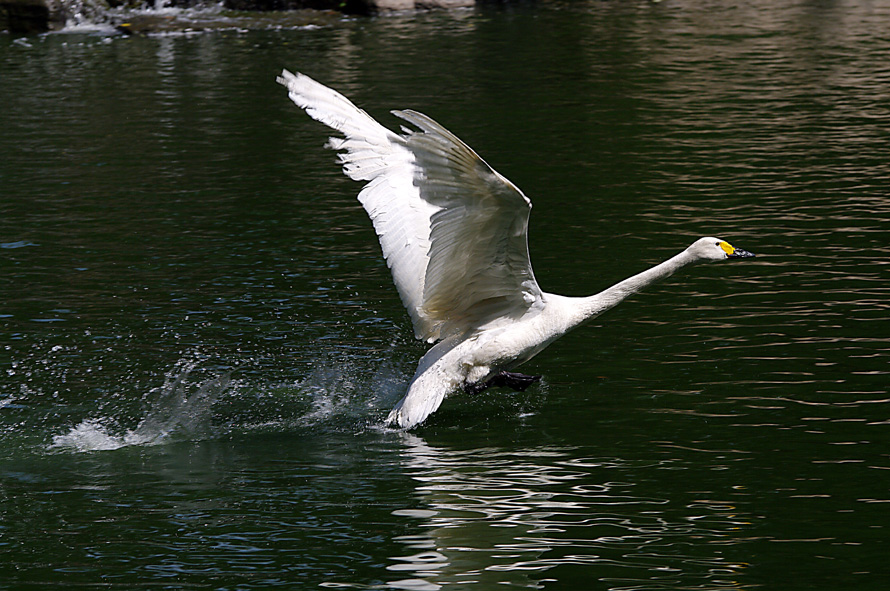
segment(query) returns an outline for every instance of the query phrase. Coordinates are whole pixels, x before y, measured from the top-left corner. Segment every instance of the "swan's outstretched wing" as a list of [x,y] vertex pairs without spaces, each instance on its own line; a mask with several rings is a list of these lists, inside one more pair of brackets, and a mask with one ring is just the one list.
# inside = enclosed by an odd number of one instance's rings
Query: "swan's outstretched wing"
[[339,93],[303,75],[284,71],[278,81],[287,87],[291,99],[315,119],[343,133],[346,139],[332,138],[330,146],[343,151],[340,156],[346,174],[355,180],[367,181],[358,198],[372,219],[399,294],[413,321],[416,336],[429,342],[467,332],[499,317],[521,317],[542,295],[533,275],[527,249],[527,226],[531,203],[514,185],[496,172],[458,138],[426,116],[412,111],[394,111],[395,115],[417,127],[419,131],[404,129],[401,135],[389,131]]

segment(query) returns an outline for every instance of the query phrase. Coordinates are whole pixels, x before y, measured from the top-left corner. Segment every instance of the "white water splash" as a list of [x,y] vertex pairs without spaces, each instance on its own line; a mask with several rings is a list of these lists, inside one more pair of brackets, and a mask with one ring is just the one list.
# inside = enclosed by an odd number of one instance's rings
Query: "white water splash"
[[114,433],[114,420],[109,418],[92,418],[86,419],[66,433],[54,436],[50,449],[72,450],[81,452],[112,450],[135,445],[158,445],[174,439],[196,440],[205,438],[210,434],[212,405],[228,390],[230,380],[228,375],[207,379],[195,385],[187,383],[189,375],[198,365],[199,359],[183,359],[167,375],[164,385],[150,392],[148,396],[151,402],[147,413],[135,428],[118,434]]
[[152,437],[140,434],[135,431],[129,431],[123,435],[114,435],[108,432],[102,419],[86,419],[66,434],[54,436],[50,449],[63,449],[77,451],[100,451],[113,450],[132,445],[148,445],[160,443],[160,437]]
[[[314,359],[306,361],[306,376],[296,380],[268,371],[256,371],[257,359],[242,360],[237,369],[219,370],[208,356],[200,352],[189,352],[167,372],[163,384],[142,395],[143,410],[136,415],[119,407],[117,403],[133,397],[131,392],[122,391],[74,426],[54,436],[48,446],[51,451],[93,452],[119,449],[130,446],[152,446],[175,442],[206,440],[237,432],[276,431],[359,431],[380,424],[391,406],[405,391],[407,372],[391,359],[399,343],[393,343],[388,353],[375,360],[357,360],[352,356],[322,352]],[[231,377],[234,371],[239,374],[238,380]]]

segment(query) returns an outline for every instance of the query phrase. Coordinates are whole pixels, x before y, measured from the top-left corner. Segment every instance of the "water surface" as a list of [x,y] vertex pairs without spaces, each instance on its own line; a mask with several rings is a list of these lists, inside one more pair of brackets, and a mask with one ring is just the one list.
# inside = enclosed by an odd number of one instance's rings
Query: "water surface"
[[[884,589],[890,575],[886,562],[890,487],[888,279],[890,72],[890,11],[871,2],[788,3],[566,2],[352,20],[321,27],[124,37],[72,33],[0,41],[0,589],[72,587],[489,589],[510,586],[558,589]],[[324,143],[327,132],[296,109],[273,79],[282,67],[303,71],[340,90],[392,127],[389,108],[420,109],[453,130],[534,200],[529,246],[542,288],[571,295],[589,294],[675,254],[700,235],[718,235],[759,255],[752,261],[688,269],[569,335],[524,367],[545,380],[523,394],[496,391],[452,399],[412,434],[387,431],[379,423],[402,394],[424,346],[414,341],[369,223]]]

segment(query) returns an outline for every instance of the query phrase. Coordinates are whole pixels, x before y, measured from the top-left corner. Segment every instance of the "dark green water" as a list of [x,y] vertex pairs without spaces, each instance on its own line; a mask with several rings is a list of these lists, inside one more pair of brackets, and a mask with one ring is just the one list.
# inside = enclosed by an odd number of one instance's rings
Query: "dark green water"
[[[876,2],[566,2],[352,21],[305,30],[237,31],[131,38],[65,34],[0,42],[0,588],[344,589],[500,589],[506,586],[552,589],[886,589],[890,518],[890,267],[890,10]],[[531,251],[539,283],[548,291],[577,295],[594,292],[672,255],[701,235],[719,235],[759,255],[752,261],[688,269],[561,340],[523,368],[546,378],[523,395],[499,391],[450,399],[424,426],[409,434],[384,431],[378,424],[401,394],[424,347],[414,340],[353,183],[339,173],[322,127],[294,108],[274,79],[282,67],[303,71],[342,91],[390,125],[389,109],[409,107],[428,113],[459,135],[532,198]]]

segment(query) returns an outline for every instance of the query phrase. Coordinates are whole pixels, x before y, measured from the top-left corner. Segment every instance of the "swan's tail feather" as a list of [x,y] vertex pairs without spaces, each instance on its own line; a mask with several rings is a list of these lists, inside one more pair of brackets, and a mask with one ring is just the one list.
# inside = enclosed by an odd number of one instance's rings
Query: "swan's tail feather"
[[438,409],[450,390],[441,383],[436,383],[426,374],[421,374],[411,385],[407,394],[393,407],[386,420],[386,424],[402,429],[410,429],[423,422],[427,417]]

